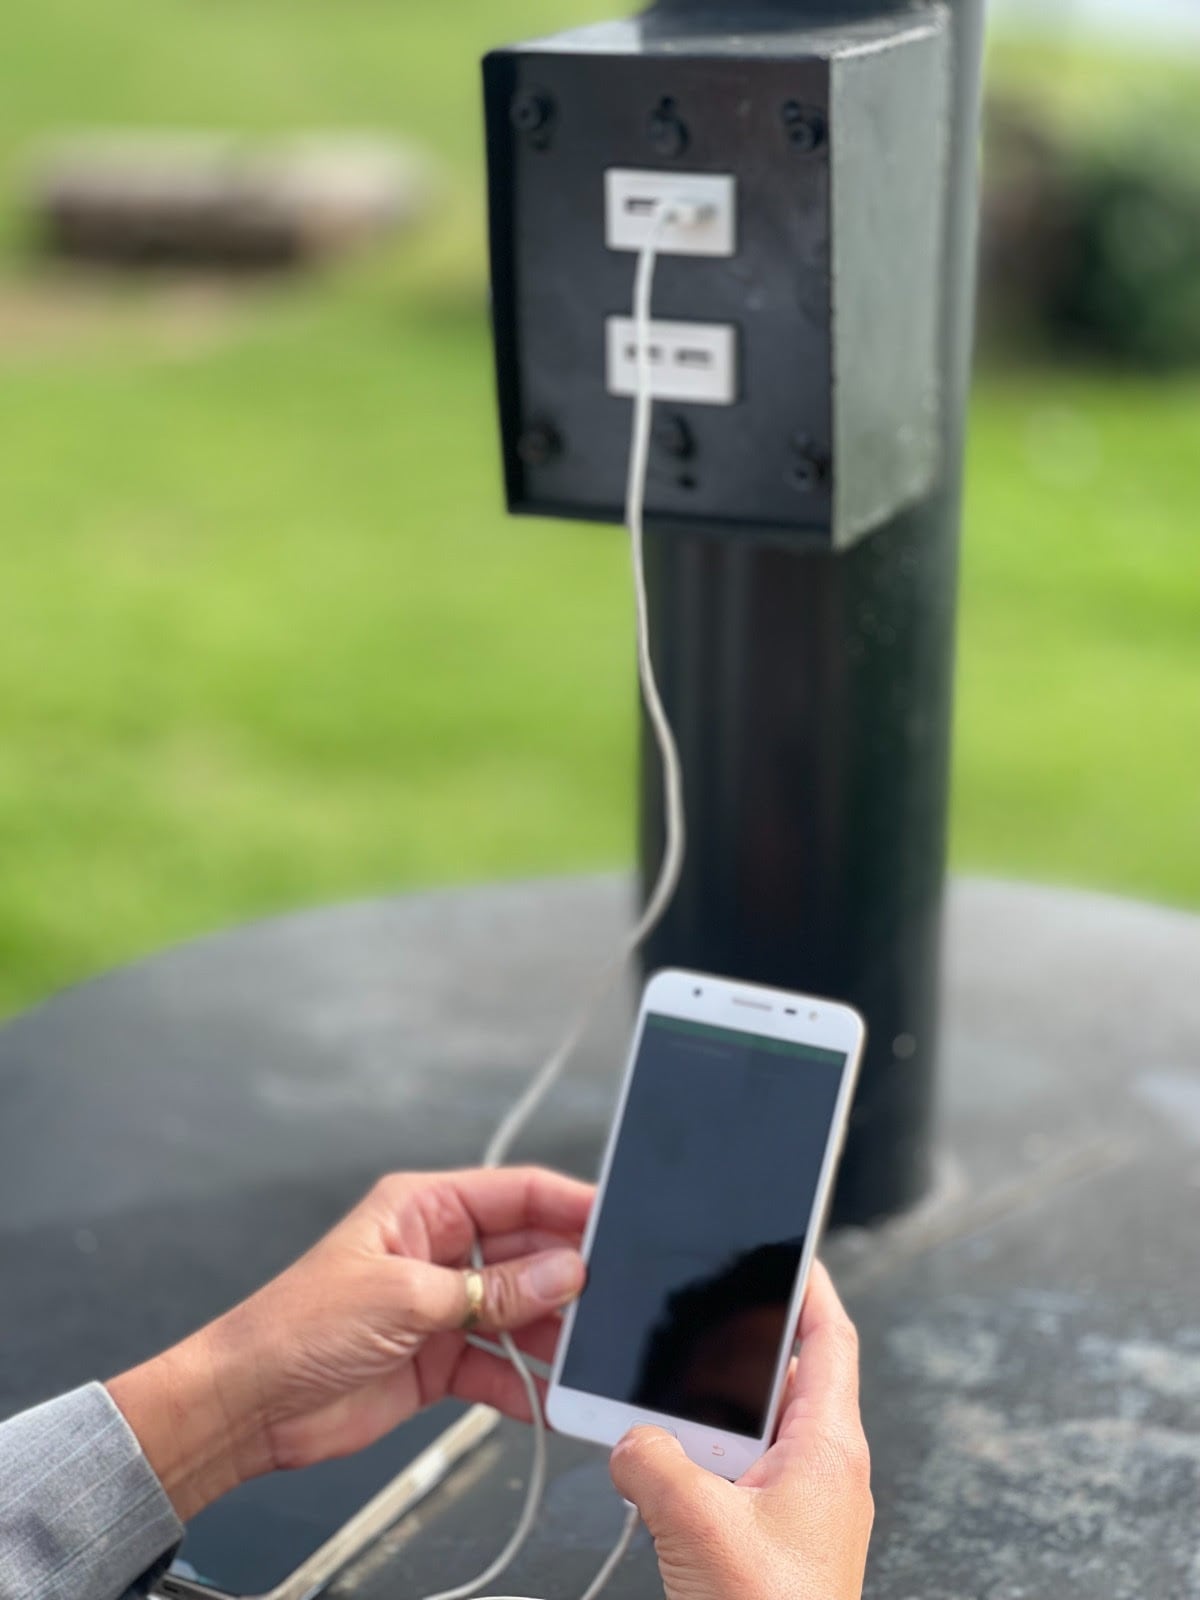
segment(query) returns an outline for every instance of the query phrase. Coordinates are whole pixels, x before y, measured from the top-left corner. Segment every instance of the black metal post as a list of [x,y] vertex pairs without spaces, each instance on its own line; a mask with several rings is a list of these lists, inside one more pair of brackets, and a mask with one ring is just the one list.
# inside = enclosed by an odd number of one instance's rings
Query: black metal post
[[[863,1223],[910,1206],[930,1185],[937,1039],[939,950],[945,862],[962,450],[972,325],[983,0],[952,0],[954,75],[949,171],[928,173],[928,184],[947,184],[945,293],[941,313],[944,468],[935,492],[843,552],[740,542],[672,529],[649,531],[647,572],[656,660],[685,771],[690,849],[677,901],[646,952],[649,967],[677,964],[828,994],[854,1002],[869,1019],[870,1043],[833,1214],[835,1222]],[[641,826],[643,877],[651,880],[662,854],[660,766],[643,727]],[[778,1],[754,9],[796,24],[849,20],[906,8],[861,0]],[[692,14],[698,26],[737,27],[742,7],[662,0],[645,19]]]

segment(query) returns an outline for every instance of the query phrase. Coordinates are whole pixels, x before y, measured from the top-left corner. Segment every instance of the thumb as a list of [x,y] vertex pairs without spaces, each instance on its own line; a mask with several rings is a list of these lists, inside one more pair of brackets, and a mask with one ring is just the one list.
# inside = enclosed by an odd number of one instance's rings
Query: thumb
[[[480,1269],[484,1292],[477,1323],[495,1330],[517,1329],[542,1318],[575,1299],[585,1284],[586,1270],[581,1256],[574,1250],[556,1249]],[[406,1262],[412,1277],[411,1324],[415,1332],[428,1333],[465,1328],[472,1305],[467,1272],[421,1263]]]
[[636,1506],[651,1535],[657,1539],[681,1530],[703,1518],[709,1501],[727,1485],[691,1461],[674,1435],[654,1426],[636,1426],[619,1441],[611,1456],[610,1471],[615,1487],[624,1498]]

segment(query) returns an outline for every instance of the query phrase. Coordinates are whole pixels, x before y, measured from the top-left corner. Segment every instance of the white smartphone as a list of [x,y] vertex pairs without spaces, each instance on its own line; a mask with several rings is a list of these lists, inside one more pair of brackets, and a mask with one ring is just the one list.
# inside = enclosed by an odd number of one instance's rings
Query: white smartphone
[[808,1277],[834,1181],[865,1038],[862,1017],[846,1005],[683,971],[664,971],[647,985],[583,1248],[588,1264],[588,1285],[566,1316],[546,1404],[552,1427],[576,1437],[612,1446],[633,1424],[650,1421],[675,1433],[692,1461],[734,1480],[765,1452],[773,1436]]

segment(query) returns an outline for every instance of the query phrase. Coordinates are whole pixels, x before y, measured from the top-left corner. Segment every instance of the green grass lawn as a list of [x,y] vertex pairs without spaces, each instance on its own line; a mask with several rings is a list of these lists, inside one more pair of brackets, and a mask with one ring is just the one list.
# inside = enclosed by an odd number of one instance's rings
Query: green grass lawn
[[[10,258],[0,285],[0,1008],[13,1009],[72,979],[177,938],[283,907],[419,884],[613,865],[631,857],[633,784],[631,626],[625,546],[618,530],[507,521],[500,512],[481,269],[475,57],[486,42],[552,25],[572,10],[563,0],[417,3],[191,0],[164,16],[149,0],[116,0],[86,17],[60,0],[8,0],[0,91],[0,183],[12,182],[33,133],[85,122],[263,127],[373,125],[413,131],[440,153],[451,179],[447,207],[419,239],[322,281],[277,290],[168,286],[150,292],[34,278],[23,265],[20,215],[2,221]],[[976,391],[965,559],[954,846],[958,866],[1093,884],[1187,904],[1200,903],[1200,378],[1169,382],[1097,373],[992,375]]]

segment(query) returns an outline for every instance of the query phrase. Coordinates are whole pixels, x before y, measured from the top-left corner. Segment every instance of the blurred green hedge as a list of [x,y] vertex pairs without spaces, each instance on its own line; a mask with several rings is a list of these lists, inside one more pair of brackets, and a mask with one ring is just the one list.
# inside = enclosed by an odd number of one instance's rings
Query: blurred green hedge
[[984,350],[1020,350],[1036,343],[1057,353],[1075,352],[1154,369],[1200,366],[1200,122],[1193,108],[1168,100],[1151,112],[1144,106],[1124,120],[1062,130],[1038,106],[999,97],[989,107],[985,163],[982,321]]

